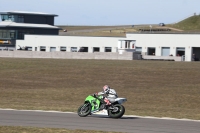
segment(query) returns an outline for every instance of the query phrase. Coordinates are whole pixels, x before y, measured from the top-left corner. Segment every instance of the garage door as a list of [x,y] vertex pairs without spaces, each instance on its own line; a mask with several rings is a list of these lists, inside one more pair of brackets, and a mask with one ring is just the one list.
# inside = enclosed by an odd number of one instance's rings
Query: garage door
[[50,47],[50,52],[52,52],[56,51],[56,47]]
[[142,47],[136,47],[136,51],[138,51],[142,52]]
[[162,56],[169,56],[170,54],[170,47],[162,47]]

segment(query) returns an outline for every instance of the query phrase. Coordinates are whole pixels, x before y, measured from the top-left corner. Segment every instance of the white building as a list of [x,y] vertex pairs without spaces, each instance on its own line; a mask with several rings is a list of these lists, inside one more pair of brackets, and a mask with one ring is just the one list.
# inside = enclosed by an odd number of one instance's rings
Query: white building
[[184,56],[186,62],[187,61],[191,61],[192,59],[192,55],[195,54],[196,56],[196,58],[200,58],[200,34],[127,34],[127,40],[135,40],[136,49],[141,50],[141,52],[145,55],[153,55],[154,52],[155,56],[167,56],[171,55],[176,56]]
[[81,51],[81,48],[85,50],[81,52],[87,52],[91,53],[96,52],[118,52],[117,47],[118,40],[121,38],[111,37],[92,37],[72,36],[59,36],[55,35],[51,36],[47,35],[25,35],[25,36],[24,40],[17,40],[16,43],[18,47],[17,48],[18,50],[19,46],[21,47],[28,47],[29,50],[34,51],[43,51],[50,52],[57,51],[76,52]]
[[55,51],[78,52],[87,52],[91,53],[96,52],[118,52],[121,54],[126,51],[130,52],[137,51],[141,51],[143,56],[148,56],[153,59],[156,57],[163,57],[167,58],[169,55],[178,56],[183,56],[185,61],[192,61],[192,54],[195,53],[196,57],[200,59],[200,34],[153,34],[131,33],[127,33],[126,38],[114,37],[91,37],[73,36],[41,35],[25,35],[24,40],[16,40],[16,46],[27,47],[31,51],[43,51],[50,52]]

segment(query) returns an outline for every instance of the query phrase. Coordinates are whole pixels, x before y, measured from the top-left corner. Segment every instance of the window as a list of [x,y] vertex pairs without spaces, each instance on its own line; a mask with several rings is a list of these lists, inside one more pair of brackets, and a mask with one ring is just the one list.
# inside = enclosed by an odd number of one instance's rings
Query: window
[[24,39],[24,35],[27,34],[34,34],[34,30],[19,30],[17,35],[17,39]]
[[18,39],[24,39],[24,32],[19,32],[17,38]]
[[66,51],[66,47],[60,47],[60,51]]
[[15,32],[10,32],[10,38],[15,38]]
[[8,15],[8,20],[13,21],[14,21],[14,16],[12,15]]
[[7,32],[3,32],[3,34],[2,38],[7,38]]
[[77,47],[71,47],[71,52],[77,52]]
[[46,51],[46,46],[40,46],[40,51]]
[[8,15],[1,15],[2,21],[4,21],[8,20]]
[[130,42],[128,42],[128,47],[130,50]]
[[125,41],[125,48],[131,49],[130,48],[130,42],[132,41]]
[[2,21],[14,21],[14,15],[1,15]]
[[15,39],[16,37],[16,33],[15,32],[17,31],[13,30],[0,30],[0,38],[7,38],[11,39],[9,38]]
[[105,47],[105,52],[111,52],[112,50],[112,48],[110,47]]
[[156,54],[155,51],[156,53],[156,48],[152,47],[148,47],[148,55],[155,55]]
[[185,55],[185,47],[177,47],[176,49],[177,53],[176,51],[177,55],[176,53],[177,56],[181,56]]
[[24,22],[24,16],[20,15],[18,15],[18,22]]
[[88,47],[81,47],[78,52],[88,52]]
[[93,52],[100,52],[100,48],[98,47],[93,47]]
[[118,48],[129,49],[135,49],[135,47],[136,41],[134,40],[122,40],[120,44],[118,41]]

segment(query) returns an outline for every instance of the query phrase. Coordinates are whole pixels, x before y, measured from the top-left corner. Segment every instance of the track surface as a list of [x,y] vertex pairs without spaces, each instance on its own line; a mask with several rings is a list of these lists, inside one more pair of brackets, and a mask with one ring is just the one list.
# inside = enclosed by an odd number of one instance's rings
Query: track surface
[[86,117],[79,117],[77,114],[73,113],[51,112],[29,111],[6,110],[0,110],[0,125],[7,126],[21,126],[44,127],[55,128],[78,129],[95,130],[108,131],[125,132],[138,133],[200,133],[200,121],[195,121],[171,120],[161,119],[147,118],[133,117],[125,116],[120,119],[114,119],[108,118],[105,116],[93,115]]

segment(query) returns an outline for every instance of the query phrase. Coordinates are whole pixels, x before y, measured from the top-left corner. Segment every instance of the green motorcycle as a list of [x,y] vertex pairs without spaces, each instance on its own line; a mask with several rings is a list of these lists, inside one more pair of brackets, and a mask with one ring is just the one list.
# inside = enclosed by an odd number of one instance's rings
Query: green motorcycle
[[98,96],[92,95],[90,95],[86,97],[84,104],[79,107],[77,112],[80,117],[85,117],[87,116],[103,110],[107,110],[107,113],[110,118],[120,118],[124,115],[125,111],[125,109],[123,105],[121,104],[127,101],[127,99],[125,98],[116,98],[115,101],[108,106],[106,106],[106,103],[104,101],[104,97],[102,95]]

